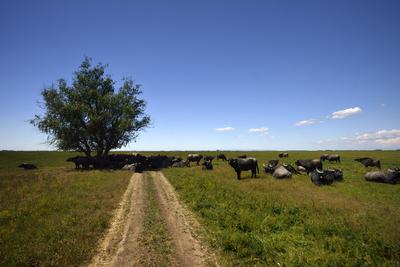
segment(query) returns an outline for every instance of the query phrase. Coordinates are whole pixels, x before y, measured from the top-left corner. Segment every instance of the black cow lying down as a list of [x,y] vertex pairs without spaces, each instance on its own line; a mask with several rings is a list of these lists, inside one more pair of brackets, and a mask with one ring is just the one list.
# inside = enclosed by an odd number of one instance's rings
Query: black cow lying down
[[180,162],[183,160],[181,157],[176,157],[175,156],[171,157],[170,167],[171,166],[175,163]]
[[241,180],[240,179],[241,171],[246,171],[251,170],[251,178],[256,177],[256,170],[259,174],[259,169],[257,159],[253,158],[234,158],[228,160],[229,165],[236,171],[237,175],[237,179]]
[[190,167],[190,165],[188,161],[186,160],[182,160],[180,161],[174,162],[171,167],[177,168]]
[[274,177],[278,179],[290,178],[292,175],[293,174],[289,171],[283,166],[280,166],[276,167],[272,175]]
[[266,173],[270,173],[272,174],[277,166],[278,166],[279,160],[269,160],[267,164],[263,164],[263,167]]
[[320,186],[321,185],[330,185],[335,181],[339,181],[343,180],[343,173],[342,171],[337,169],[321,170],[316,169],[310,174],[310,178],[312,182],[316,185]]
[[283,165],[278,165],[279,160],[271,160],[267,163],[269,164],[264,164],[263,166],[266,173],[270,173],[276,178],[287,178],[291,177],[292,174],[300,174],[294,167],[289,164],[283,163],[281,164]]
[[76,170],[81,168],[86,169],[92,166],[96,169],[123,169],[121,168],[132,170],[134,169],[137,173],[146,170],[156,170],[169,167],[174,157],[168,157],[164,155],[144,156],[137,154],[138,155],[118,154],[112,154],[105,156],[88,157],[80,156],[72,157],[67,159],[68,162],[74,162]]
[[384,183],[392,184],[396,184],[400,183],[400,168],[394,168],[392,169],[388,169],[385,171],[375,171],[366,173],[364,177],[367,181],[373,182]]
[[202,169],[205,170],[212,170],[213,168],[212,162],[211,160],[207,160],[203,162],[202,165]]
[[378,167],[380,170],[381,168],[380,160],[367,157],[362,157],[364,158],[356,158],[355,161],[357,161],[364,165],[366,167]]
[[33,164],[29,163],[23,163],[21,164],[17,167],[23,168],[25,170],[37,169],[37,166]]
[[300,172],[296,170],[293,166],[289,164],[283,163],[282,166],[288,170],[290,172],[296,174],[300,174]]

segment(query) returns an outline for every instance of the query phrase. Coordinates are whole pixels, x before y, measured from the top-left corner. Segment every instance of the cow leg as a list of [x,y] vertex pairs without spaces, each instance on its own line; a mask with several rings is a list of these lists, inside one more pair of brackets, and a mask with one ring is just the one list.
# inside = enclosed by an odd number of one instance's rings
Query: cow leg
[[237,171],[237,179],[240,180],[240,176],[241,172],[239,171]]

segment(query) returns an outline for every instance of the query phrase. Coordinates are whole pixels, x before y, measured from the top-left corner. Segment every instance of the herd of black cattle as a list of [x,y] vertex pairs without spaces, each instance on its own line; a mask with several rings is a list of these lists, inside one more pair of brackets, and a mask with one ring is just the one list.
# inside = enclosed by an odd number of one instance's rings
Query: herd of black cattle
[[[212,163],[215,158],[219,160],[227,161],[237,174],[237,179],[241,180],[241,171],[251,171],[251,178],[256,177],[259,172],[258,162],[256,158],[241,155],[235,158],[227,158],[223,153],[216,156],[204,156],[200,154],[189,154],[185,160],[180,157],[160,155],[150,156],[146,156],[139,154],[111,154],[111,155],[100,157],[92,157],[76,156],[67,159],[67,162],[74,162],[76,169],[87,169],[91,168],[98,169],[120,169],[141,172],[149,170],[157,170],[170,167],[190,167],[190,163],[195,162],[198,166],[203,159],[202,168],[206,170],[213,170],[213,165]],[[329,185],[336,181],[343,181],[343,172],[336,168],[323,170],[323,161],[341,163],[339,154],[323,154],[319,159],[307,160],[297,160],[295,163],[296,167],[283,163],[279,165],[279,160],[271,160],[263,165],[265,172],[270,174],[277,179],[289,178],[294,174],[301,174],[303,171],[309,175],[312,182],[317,185]],[[377,167],[380,171],[371,171],[366,173],[364,177],[367,181],[394,184],[400,183],[400,168],[393,168],[382,171],[381,168],[380,160],[367,157],[354,159],[367,167]],[[37,168],[34,164],[24,163],[18,166],[19,167],[26,169],[35,169]],[[278,158],[289,158],[289,153],[279,153]]]

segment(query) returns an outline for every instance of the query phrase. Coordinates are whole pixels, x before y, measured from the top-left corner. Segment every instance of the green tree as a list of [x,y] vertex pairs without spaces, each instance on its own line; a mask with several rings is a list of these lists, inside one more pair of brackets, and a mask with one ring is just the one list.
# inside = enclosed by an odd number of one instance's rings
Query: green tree
[[68,86],[64,79],[59,79],[57,85],[42,90],[44,115],[36,115],[30,122],[40,130],[48,135],[48,142],[61,150],[72,150],[82,152],[89,156],[94,152],[99,156],[107,155],[111,149],[121,148],[137,138],[139,132],[148,126],[151,118],[145,114],[146,102],[139,98],[141,94],[140,85],[136,84],[129,78],[124,78],[122,86],[116,91],[114,80],[110,76],[105,74],[106,65],[100,63],[95,66],[91,65],[91,59],[86,57],[74,74],[72,86]]

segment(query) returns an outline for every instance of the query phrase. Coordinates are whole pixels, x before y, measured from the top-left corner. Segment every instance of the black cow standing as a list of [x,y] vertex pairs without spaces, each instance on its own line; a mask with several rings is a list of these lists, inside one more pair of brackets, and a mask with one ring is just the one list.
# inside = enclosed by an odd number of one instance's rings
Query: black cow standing
[[357,161],[364,165],[366,167],[376,167],[380,169],[381,169],[381,167],[380,160],[376,159],[373,159],[368,157],[364,157],[362,158],[358,158],[354,160]]
[[336,162],[340,163],[341,162],[340,160],[340,156],[337,154],[324,154],[322,155],[321,155],[320,159],[322,162],[326,160],[328,160],[330,162]]
[[322,170],[322,162],[319,160],[321,159],[316,159],[312,160],[298,160],[294,163],[298,166],[304,167],[307,173],[308,174],[316,169]]
[[218,154],[216,158],[218,159],[216,160],[222,159],[223,161],[227,161],[227,159],[225,155],[223,154]]
[[236,171],[237,175],[237,179],[241,180],[240,179],[241,171],[246,171],[251,170],[251,178],[256,177],[256,173],[259,173],[259,169],[257,159],[253,158],[234,158],[228,160],[230,166]]
[[71,157],[66,160],[67,162],[71,162],[75,163],[75,168],[78,169],[81,167],[84,169],[88,169],[91,164],[93,164],[93,159],[88,157],[78,156],[74,156],[76,157]]
[[189,163],[192,162],[196,162],[198,166],[199,164],[199,163],[203,157],[202,155],[198,154],[189,154],[187,158],[187,160]]
[[212,164],[212,160],[213,161],[215,157],[213,156],[204,156],[203,160],[206,161],[210,161]]

